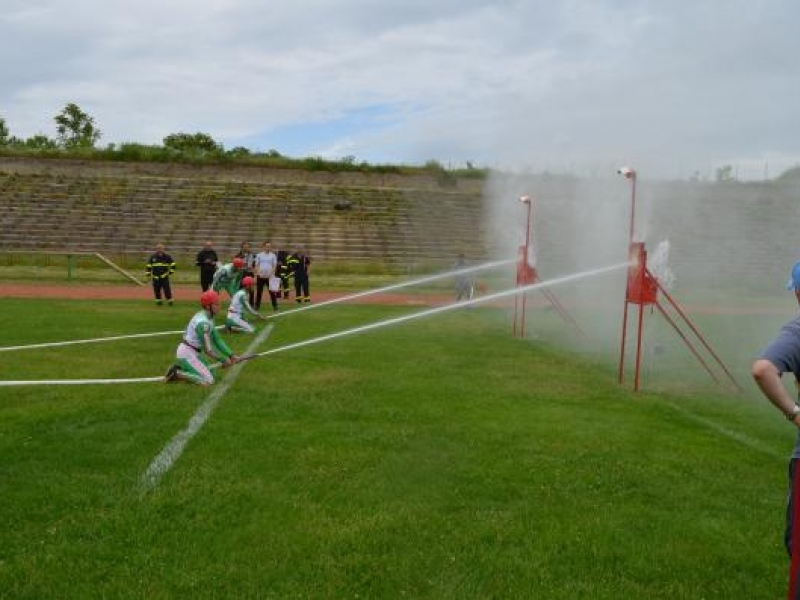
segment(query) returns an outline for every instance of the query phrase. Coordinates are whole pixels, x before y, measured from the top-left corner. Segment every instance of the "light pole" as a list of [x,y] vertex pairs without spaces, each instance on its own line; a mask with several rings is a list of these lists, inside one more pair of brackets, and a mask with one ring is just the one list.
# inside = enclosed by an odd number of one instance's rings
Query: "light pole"
[[635,170],[629,167],[625,166],[618,169],[617,173],[623,176],[627,179],[631,181],[631,207],[630,220],[629,239],[629,243],[633,242],[634,235],[635,219],[636,191],[636,179],[637,175]]
[[[636,171],[628,166],[623,166],[616,172],[631,181],[631,203],[629,233],[629,260],[637,261],[647,256],[637,248],[634,248],[635,216]],[[620,384],[624,382],[624,362],[627,328],[628,308],[632,287],[636,287],[639,278],[629,265],[628,281],[623,313],[618,380]],[[639,306],[639,319],[637,353],[634,389],[638,389],[639,371],[638,367],[640,356],[641,331],[643,318],[643,308],[642,303],[638,302]]]

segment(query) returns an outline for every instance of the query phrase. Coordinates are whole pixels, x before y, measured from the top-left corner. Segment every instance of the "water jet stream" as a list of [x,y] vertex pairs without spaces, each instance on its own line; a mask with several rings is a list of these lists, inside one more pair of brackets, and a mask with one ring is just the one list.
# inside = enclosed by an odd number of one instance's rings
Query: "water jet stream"
[[328,300],[318,303],[305,305],[287,312],[275,313],[266,317],[267,319],[271,319],[294,314],[303,311],[353,300],[413,286],[420,285],[443,279],[456,277],[514,263],[517,259],[508,259],[485,263],[478,265],[436,274],[417,279],[390,285]]
[[486,303],[524,293],[562,284],[573,282],[581,279],[600,275],[626,268],[630,265],[629,261],[609,266],[598,268],[549,280],[498,292],[465,301],[453,303],[414,313],[337,332],[271,349],[260,353],[243,356],[243,361],[270,355],[319,343],[400,323],[478,304]]

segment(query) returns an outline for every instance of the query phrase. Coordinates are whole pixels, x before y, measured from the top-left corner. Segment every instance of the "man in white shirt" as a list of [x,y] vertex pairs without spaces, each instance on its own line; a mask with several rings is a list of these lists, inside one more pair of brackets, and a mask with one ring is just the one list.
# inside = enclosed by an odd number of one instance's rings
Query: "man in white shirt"
[[276,276],[277,259],[276,255],[271,249],[271,242],[265,241],[262,246],[262,251],[258,253],[255,257],[256,291],[254,306],[256,310],[260,309],[265,284],[268,289],[273,310],[277,310],[277,294],[272,292],[269,285],[269,280]]

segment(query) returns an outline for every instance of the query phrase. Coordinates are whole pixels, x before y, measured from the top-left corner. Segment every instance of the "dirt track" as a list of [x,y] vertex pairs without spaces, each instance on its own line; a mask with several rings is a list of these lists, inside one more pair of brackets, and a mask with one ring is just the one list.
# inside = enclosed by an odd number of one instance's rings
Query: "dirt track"
[[[153,295],[151,286],[86,284],[60,284],[0,282],[0,298],[41,298],[86,299],[136,299],[152,301]],[[435,306],[447,304],[454,300],[451,295],[396,294],[381,293],[352,299],[353,303],[368,304]],[[753,306],[712,306],[682,305],[682,309],[691,314],[746,315],[786,315],[787,319],[792,317],[793,304],[789,303],[786,308]],[[198,301],[200,290],[198,285],[173,285],[173,294],[176,302],[194,305]],[[312,293],[312,303],[319,303],[350,295],[351,292],[316,291]],[[540,298],[532,298],[531,308],[548,305]],[[502,301],[495,304],[503,305],[508,303]],[[513,306],[513,300],[506,301]]]

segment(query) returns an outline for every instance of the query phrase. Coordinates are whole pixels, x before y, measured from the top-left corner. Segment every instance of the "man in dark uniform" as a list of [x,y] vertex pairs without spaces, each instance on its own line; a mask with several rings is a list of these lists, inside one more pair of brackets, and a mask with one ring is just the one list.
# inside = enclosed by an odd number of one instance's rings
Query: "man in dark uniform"
[[276,252],[277,262],[277,267],[276,272],[280,280],[280,285],[279,298],[282,294],[282,299],[289,299],[290,288],[289,284],[289,280],[292,275],[291,267],[287,263],[289,253],[285,250],[279,250]]
[[175,271],[176,265],[171,256],[165,252],[165,248],[164,244],[157,244],[155,253],[149,258],[145,268],[147,278],[152,280],[152,283],[156,305],[162,305],[162,292],[169,305],[173,304],[170,282],[169,278]]
[[289,266],[294,277],[295,297],[296,304],[306,303],[310,303],[309,273],[311,261],[310,257],[304,253],[302,249],[298,249],[295,253],[291,254],[287,260]]
[[195,264],[200,268],[200,284],[203,291],[208,290],[211,286],[212,280],[218,264],[218,256],[216,252],[213,248],[213,242],[207,241],[201,251],[197,255]]

